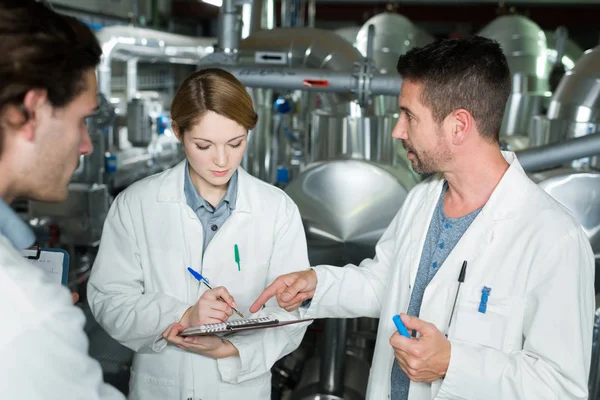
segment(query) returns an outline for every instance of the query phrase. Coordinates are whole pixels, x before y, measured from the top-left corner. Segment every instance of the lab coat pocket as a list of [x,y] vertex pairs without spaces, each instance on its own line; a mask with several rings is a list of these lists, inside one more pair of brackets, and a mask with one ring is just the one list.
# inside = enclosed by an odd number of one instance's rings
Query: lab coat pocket
[[129,392],[128,400],[147,400],[152,399],[171,400],[177,400],[179,389],[173,379],[155,377],[144,373],[138,373],[132,369],[131,372]]
[[220,399],[233,399],[256,400],[263,400],[271,398],[271,373],[266,373],[253,379],[235,384],[231,384],[222,382],[219,387],[219,391]]
[[511,341],[507,339],[512,335],[510,326],[512,319],[516,317],[518,313],[518,298],[511,296],[490,296],[484,309],[485,313],[480,311],[480,303],[481,291],[478,296],[477,293],[469,293],[468,298],[458,304],[457,308],[450,339],[473,343],[503,351],[509,351],[507,346]]
[[177,367],[179,361],[177,352],[166,348],[163,353],[148,353],[140,352],[135,355],[131,369],[129,393],[129,400],[150,400],[154,399],[167,400],[179,400],[180,381],[179,380],[179,371]]

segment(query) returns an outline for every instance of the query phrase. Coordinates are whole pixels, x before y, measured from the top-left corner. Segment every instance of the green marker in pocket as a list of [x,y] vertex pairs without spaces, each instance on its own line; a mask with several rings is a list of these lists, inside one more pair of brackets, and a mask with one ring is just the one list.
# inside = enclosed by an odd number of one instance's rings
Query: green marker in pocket
[[236,262],[238,267],[238,271],[241,271],[240,258],[238,245],[236,243],[234,246],[234,256],[235,262]]

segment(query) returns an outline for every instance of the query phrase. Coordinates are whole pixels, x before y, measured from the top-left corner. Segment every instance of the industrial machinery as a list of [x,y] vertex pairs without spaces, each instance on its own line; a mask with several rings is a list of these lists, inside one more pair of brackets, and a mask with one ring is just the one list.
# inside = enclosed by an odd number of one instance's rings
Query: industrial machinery
[[[113,197],[135,181],[176,164],[184,155],[170,128],[168,108],[176,83],[194,69],[212,66],[229,70],[248,88],[260,119],[251,133],[242,167],[261,180],[283,187],[299,208],[306,231],[311,264],[347,265],[373,256],[376,243],[420,177],[412,171],[400,143],[390,136],[398,117],[397,100],[402,80],[395,72],[397,57],[413,47],[431,43],[434,39],[400,14],[387,12],[372,17],[361,27],[347,29],[348,40],[332,31],[314,29],[314,1],[309,1],[307,18],[301,13],[305,2],[282,1],[282,26],[273,30],[274,1],[258,0],[243,6],[236,0],[224,0],[221,10],[218,38],[194,38],[131,27],[107,27],[98,33],[105,53],[98,71],[100,92],[98,114],[87,123],[96,151],[82,158],[69,188],[69,201],[59,205],[29,203],[28,218],[43,240],[67,247],[72,256],[73,287],[86,281],[100,238],[103,222]],[[534,181],[573,212],[588,235],[596,254],[600,254],[598,201],[596,194],[600,189],[600,173],[596,159],[600,152],[598,121],[598,85],[599,77],[598,48],[588,51],[579,59],[562,30],[547,35],[532,21],[516,14],[495,19],[478,34],[498,40],[508,58],[514,87],[506,108],[501,134],[506,148],[518,150],[519,159]],[[313,323],[302,346],[273,367],[274,399],[287,390],[295,400],[324,399],[364,399],[378,320],[361,318],[348,320],[332,319]],[[561,62],[565,72],[551,97],[550,71]],[[154,62],[169,65],[169,73],[150,67]],[[182,66],[179,77],[171,67]]]
[[[385,12],[376,15],[367,20],[360,29],[356,37],[356,46],[363,56],[372,58],[375,70],[382,75],[397,75],[396,68],[398,57],[414,47],[421,47],[433,42],[434,38],[426,32],[415,25],[407,18],[395,12]],[[374,115],[389,115],[398,113],[398,102],[397,95],[380,95],[373,98],[374,110]],[[372,41],[372,56],[368,55],[369,26],[374,30]]]
[[[506,105],[504,120],[500,132],[502,137],[519,136],[523,143],[512,149],[528,147],[527,137],[531,127],[533,116],[545,113],[550,96],[548,79],[549,72],[546,36],[543,31],[536,23],[521,15],[506,15],[496,19],[481,30],[477,35],[496,40],[501,46],[507,58],[512,77],[512,93]],[[508,140],[514,142],[516,138],[510,138]]]
[[[557,143],[575,137],[579,137],[599,132],[600,114],[600,97],[598,93],[598,79],[600,75],[600,46],[587,51],[577,62],[572,70],[563,77],[551,99],[546,117],[539,120],[540,124],[536,133],[548,143]],[[591,159],[587,162],[597,167],[595,159]]]

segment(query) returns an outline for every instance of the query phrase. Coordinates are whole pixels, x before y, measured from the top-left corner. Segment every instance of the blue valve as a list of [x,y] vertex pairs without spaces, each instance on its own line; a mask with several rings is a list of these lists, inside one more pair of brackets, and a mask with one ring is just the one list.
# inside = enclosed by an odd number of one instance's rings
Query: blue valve
[[286,114],[290,112],[292,110],[292,106],[289,100],[283,97],[279,96],[274,103],[274,108],[276,113],[281,114]]

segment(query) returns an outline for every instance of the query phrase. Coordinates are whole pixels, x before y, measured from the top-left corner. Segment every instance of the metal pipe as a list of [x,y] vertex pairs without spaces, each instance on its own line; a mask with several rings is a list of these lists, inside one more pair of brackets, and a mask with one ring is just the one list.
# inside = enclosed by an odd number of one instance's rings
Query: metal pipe
[[[252,64],[256,62],[257,53],[266,52],[280,54],[282,59],[278,66],[316,68],[337,71],[352,71],[355,64],[362,60],[362,56],[356,48],[332,31],[303,27],[305,28],[279,28],[271,30],[265,30],[255,33],[240,43],[240,56],[241,64]],[[323,97],[323,107],[330,108],[337,104],[344,103],[352,100],[352,96],[344,95],[328,95]]]
[[235,53],[238,49],[241,36],[241,17],[239,7],[235,4],[235,0],[224,0],[220,10],[219,17],[218,48],[224,52],[229,53]]
[[322,394],[328,394],[343,397],[344,387],[344,371],[345,351],[346,329],[346,319],[335,319],[329,318],[325,320],[325,326],[324,330],[325,334],[324,349],[320,364],[320,369],[319,392]]
[[371,95],[390,95],[398,97],[399,95],[402,82],[402,78],[398,75],[394,74],[387,74],[385,75],[375,75],[371,78],[370,87],[371,91]]
[[519,161],[524,170],[531,172],[542,170],[562,165],[576,159],[598,155],[600,155],[600,133],[572,139],[564,142],[527,149],[516,153]]
[[[351,72],[340,72],[317,69],[287,68],[283,67],[244,66],[214,65],[216,67],[225,69],[237,77],[246,87],[257,88],[266,88],[284,90],[303,90],[330,93],[356,93],[358,89],[358,78]],[[398,95],[402,79],[398,76],[388,76],[376,75],[371,78],[371,95]]]
[[316,17],[316,0],[309,0],[308,7],[308,27],[313,28],[315,27]]
[[126,93],[128,102],[136,96],[137,92],[137,68],[138,58],[132,58],[127,61],[126,86]]
[[254,63],[256,52],[276,52],[285,54],[284,66],[292,67],[305,67],[327,69],[337,71],[349,71],[353,69],[354,64],[361,61],[362,56],[358,50],[334,32],[322,29],[305,28],[280,28],[256,32],[240,43],[240,58],[247,58],[248,63]]
[[140,0],[134,0],[132,3],[132,14],[135,21],[139,24],[140,22]]
[[154,29],[155,27],[155,29],[159,27],[159,15],[158,4],[158,0],[151,0],[151,24]]
[[261,30],[264,17],[264,13],[265,1],[263,0],[252,0],[250,8],[251,8],[249,26],[248,33],[250,35]]
[[112,26],[104,28],[97,33],[97,37],[101,45],[103,52],[100,64],[98,68],[99,91],[110,99],[111,91],[111,64],[114,59],[125,61],[132,58],[137,58],[141,61],[155,62],[160,61],[174,63],[195,65],[205,55],[213,52],[214,38],[197,38],[128,26]]
[[261,26],[263,30],[264,29],[270,30],[275,28],[276,24],[275,22],[276,18],[275,7],[275,0],[264,0],[263,13],[263,22]]
[[[253,20],[255,16],[254,4],[254,0],[252,3],[246,3],[241,6],[241,39],[247,38],[252,32],[253,27]],[[256,18],[257,21],[254,22],[258,22],[256,29],[260,30],[260,18]]]
[[306,9],[306,4],[305,0],[297,0],[295,4],[296,9],[295,10],[296,17],[295,26],[302,27],[305,25],[305,21],[306,19],[305,15]]
[[225,66],[218,66],[226,69],[237,77],[246,87],[257,88],[265,88],[283,90],[303,90],[323,92],[346,93],[350,93],[354,91],[356,86],[356,79],[351,73],[337,72],[325,70],[278,67],[244,66]]
[[589,400],[597,400],[600,395],[600,308],[595,311],[594,327],[593,332],[592,355],[589,379]]
[[288,28],[292,26],[291,21],[291,6],[292,0],[281,0],[281,8],[280,6],[281,17],[280,26],[283,28]]

